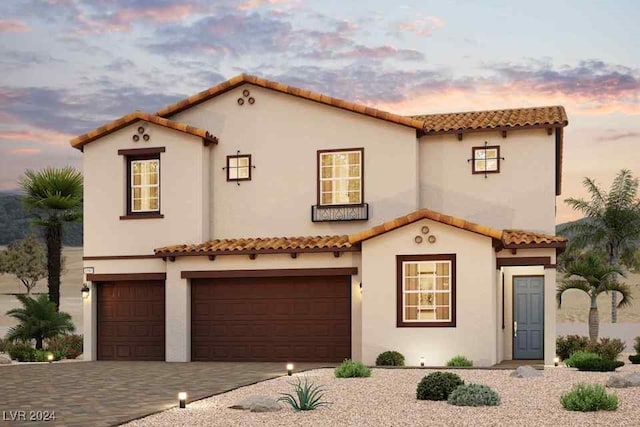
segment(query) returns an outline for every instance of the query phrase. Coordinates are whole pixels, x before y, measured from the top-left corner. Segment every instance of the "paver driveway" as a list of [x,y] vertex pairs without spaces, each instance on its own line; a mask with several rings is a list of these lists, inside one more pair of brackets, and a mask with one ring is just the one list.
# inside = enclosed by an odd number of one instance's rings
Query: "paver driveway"
[[[186,391],[189,396],[188,401],[196,400],[246,385],[285,374],[285,363],[237,363],[215,362],[172,363],[160,362],[76,362],[71,363],[36,364],[15,366],[0,366],[0,425],[93,426],[106,426],[115,425],[176,406],[178,391]],[[44,422],[12,422],[10,411],[25,411],[28,417],[30,411],[55,411],[56,421]],[[296,370],[306,370],[328,365],[307,363],[296,365]]]

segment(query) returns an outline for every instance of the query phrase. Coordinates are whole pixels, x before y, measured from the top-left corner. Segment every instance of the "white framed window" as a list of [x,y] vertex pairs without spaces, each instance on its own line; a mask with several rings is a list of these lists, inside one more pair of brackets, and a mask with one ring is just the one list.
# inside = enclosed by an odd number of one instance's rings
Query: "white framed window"
[[251,180],[251,155],[239,154],[237,155],[227,156],[227,163],[226,167],[227,173],[227,181],[246,181]]
[[160,175],[160,162],[158,158],[153,159],[134,159],[130,160],[130,213],[153,212],[157,212],[160,210],[159,199],[160,183],[159,179]]
[[500,146],[485,146],[481,147],[473,147],[472,157],[473,173],[475,174],[498,173],[500,172]]
[[343,205],[362,204],[364,199],[363,168],[363,162],[364,148],[357,149],[337,150],[318,150],[318,205]]
[[398,269],[398,326],[455,326],[455,255],[410,255],[397,257]]

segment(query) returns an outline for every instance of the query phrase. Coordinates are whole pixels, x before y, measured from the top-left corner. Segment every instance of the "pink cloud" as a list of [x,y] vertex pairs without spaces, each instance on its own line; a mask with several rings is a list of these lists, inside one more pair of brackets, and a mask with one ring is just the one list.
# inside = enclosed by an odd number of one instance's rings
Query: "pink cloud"
[[249,10],[254,9],[260,7],[264,5],[269,5],[282,4],[287,2],[287,0],[246,0],[235,7],[239,10]]
[[19,155],[34,155],[38,154],[42,151],[41,150],[36,148],[17,148],[19,149],[14,149],[10,150],[11,155],[12,154]]
[[416,50],[410,49],[401,49],[388,45],[373,47],[362,46],[358,45],[352,49],[339,54],[338,56],[345,58],[367,58],[371,59],[375,58],[380,59],[385,58],[396,57],[400,59],[410,59],[417,60],[423,58],[423,54]]
[[442,18],[435,16],[424,16],[412,21],[407,21],[399,23],[396,28],[402,32],[409,32],[419,36],[431,36],[435,30],[441,28],[446,24]]
[[157,23],[166,23],[180,21],[193,14],[197,10],[191,5],[177,5],[156,6],[152,6],[144,8],[128,8],[120,10],[113,14],[107,17],[92,18],[82,14],[76,15],[76,20],[81,26],[73,33],[80,35],[92,33],[97,34],[126,31],[130,29],[132,24],[141,20],[145,20]]
[[39,129],[37,130],[5,131],[0,131],[0,140],[6,140],[26,142],[37,142],[50,145],[61,146],[67,145],[69,141],[75,136],[52,130]]
[[0,20],[0,32],[24,32],[31,31],[29,27],[25,22],[17,20]]

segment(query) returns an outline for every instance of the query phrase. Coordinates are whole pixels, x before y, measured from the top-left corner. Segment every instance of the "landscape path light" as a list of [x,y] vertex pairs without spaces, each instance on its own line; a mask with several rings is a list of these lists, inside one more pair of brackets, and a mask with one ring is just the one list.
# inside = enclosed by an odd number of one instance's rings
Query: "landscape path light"
[[290,376],[292,375],[294,367],[293,363],[287,363],[286,367],[287,371],[287,375]]
[[559,366],[560,359],[557,355],[553,360],[554,360],[554,366],[557,366],[555,367]]
[[178,394],[179,404],[179,408],[183,409],[186,408],[186,404],[187,394],[186,392],[179,392]]

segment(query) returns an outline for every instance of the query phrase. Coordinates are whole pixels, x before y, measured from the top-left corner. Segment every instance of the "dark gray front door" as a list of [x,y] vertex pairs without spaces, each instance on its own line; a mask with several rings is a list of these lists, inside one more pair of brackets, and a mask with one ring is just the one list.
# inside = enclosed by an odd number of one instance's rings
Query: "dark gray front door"
[[513,314],[514,322],[513,329],[514,333],[513,348],[513,359],[543,359],[544,327],[544,278],[536,276],[513,277]]

